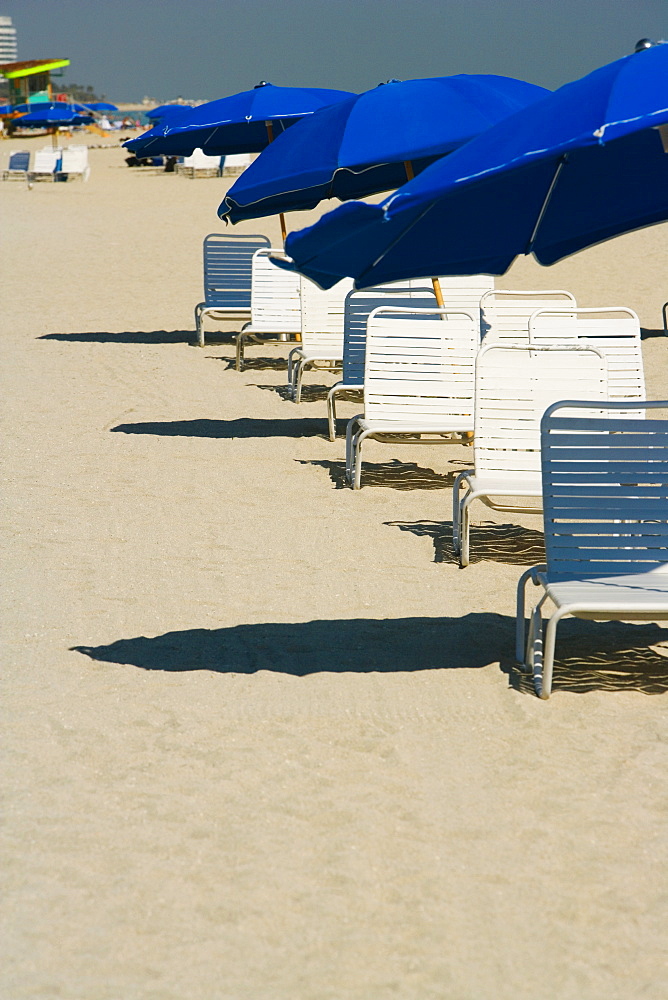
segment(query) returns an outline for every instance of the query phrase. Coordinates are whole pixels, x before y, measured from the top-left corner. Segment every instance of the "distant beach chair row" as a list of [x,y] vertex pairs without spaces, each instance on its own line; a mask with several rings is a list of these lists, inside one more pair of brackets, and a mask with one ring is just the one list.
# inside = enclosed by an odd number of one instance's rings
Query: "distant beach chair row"
[[7,168],[3,171],[2,180],[25,180],[31,182],[44,180],[55,181],[65,181],[77,178],[87,181],[90,174],[88,155],[88,147],[84,145],[71,145],[63,148],[47,146],[35,151],[33,166],[30,168],[31,152],[26,150],[16,151],[10,154]]
[[201,148],[196,148],[190,156],[183,157],[177,165],[177,172],[182,176],[190,178],[221,176],[239,176],[251,161],[251,154],[235,154],[223,156],[211,156],[204,153]]
[[[228,237],[213,233],[204,243],[205,301],[196,307],[198,343],[205,345],[204,318],[246,320],[237,340],[237,369],[243,365],[244,345],[252,341],[300,339],[288,358],[290,396],[299,404],[304,372],[313,365],[343,365],[343,379],[328,392],[329,439],[336,440],[335,396],[354,389],[362,393],[364,410],[348,422],[346,437],[346,481],[357,490],[361,485],[361,447],[366,438],[411,443],[460,440],[473,445],[473,467],[459,474],[453,487],[453,548],[462,568],[470,563],[470,507],[476,499],[505,512],[539,512],[526,500],[542,500],[547,563],[527,570],[518,583],[516,655],[521,668],[533,674],[536,691],[542,699],[550,696],[557,625],[564,615],[610,620],[668,620],[668,420],[644,420],[646,410],[668,402],[646,402],[638,315],[626,307],[580,308],[571,294],[563,290],[517,291],[494,288],[491,277],[439,278],[445,306],[439,309],[433,287],[422,281],[355,291],[346,280],[327,291],[271,262],[283,252],[271,249],[263,236]],[[530,581],[543,592],[526,617],[526,591]],[[546,601],[555,608],[543,624]]]

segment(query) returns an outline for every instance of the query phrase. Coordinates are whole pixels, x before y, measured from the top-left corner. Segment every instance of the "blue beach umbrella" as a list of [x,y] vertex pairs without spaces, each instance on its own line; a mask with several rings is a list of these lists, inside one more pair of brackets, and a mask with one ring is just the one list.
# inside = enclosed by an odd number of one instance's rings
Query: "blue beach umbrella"
[[54,128],[84,124],[88,124],[94,120],[94,115],[89,111],[77,109],[82,106],[75,106],[62,102],[54,102],[53,104],[45,106],[40,110],[31,111],[14,120],[14,124],[20,127],[45,128]]
[[169,104],[166,104],[155,107],[146,113],[146,117],[150,120],[165,124],[170,121],[175,121],[183,115],[190,112],[194,109],[191,105]]
[[96,112],[118,112],[118,107],[112,103],[104,102],[94,102],[90,103],[87,103],[84,107]]
[[190,155],[197,147],[209,155],[221,155],[260,152],[281,132],[304,116],[352,95],[348,92],[316,88],[277,87],[263,82],[253,89],[193,108],[173,122],[168,120],[140,136],[128,141],[125,145],[139,156],[160,153],[175,155]]
[[438,161],[377,206],[359,202],[345,204],[309,228],[291,235],[285,246],[295,269],[328,288],[344,276],[353,276],[358,287],[436,274],[504,274],[517,255],[532,253],[541,264],[549,265],[584,248],[621,234],[668,219],[668,44],[655,45],[600,68],[503,121],[447,157]]
[[287,211],[312,209],[324,198],[336,197],[342,200],[361,197],[400,186],[439,157],[450,152],[499,121],[549,93],[546,89],[503,76],[460,75],[449,77],[389,82],[362,94],[356,95],[306,117],[278,138],[246,170],[227,193],[219,209],[219,217],[234,222]]

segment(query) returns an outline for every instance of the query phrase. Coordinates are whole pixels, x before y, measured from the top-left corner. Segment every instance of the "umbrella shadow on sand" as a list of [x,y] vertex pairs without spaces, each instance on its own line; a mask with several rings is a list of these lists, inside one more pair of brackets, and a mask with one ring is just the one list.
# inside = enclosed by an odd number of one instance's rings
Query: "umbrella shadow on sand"
[[176,331],[157,330],[155,331],[129,331],[117,333],[107,332],[50,333],[37,338],[41,340],[52,340],[68,342],[91,343],[110,343],[148,345],[192,343],[194,336],[193,331],[174,330]]
[[[206,670],[223,674],[253,674],[263,669],[299,678],[318,673],[399,673],[438,669],[478,669],[497,664],[516,690],[529,693],[532,689],[531,679],[519,673],[514,662],[514,618],[484,611],[460,617],[429,618],[317,620],[308,622],[244,624],[222,629],[186,629],[153,637],[139,636],[100,646],[76,646],[71,648],[97,661],[167,672]],[[569,621],[562,624],[555,673],[555,688],[581,693],[594,690],[637,690],[650,695],[668,692],[668,632],[654,625],[632,626],[619,623],[598,624]],[[665,656],[650,647],[665,643]]]
[[[499,524],[487,521],[470,526],[470,563],[490,561],[522,566],[545,562],[544,536],[543,532],[513,524]],[[424,537],[432,537],[434,548],[434,563],[460,564],[453,550],[452,539],[452,521],[440,522],[426,520],[414,522],[391,521],[384,524]]]
[[153,421],[119,424],[109,430],[114,433],[139,434],[175,437],[192,437],[226,439],[232,439],[284,437],[289,438],[325,436],[325,421],[315,418],[279,419],[240,418],[229,420],[201,419],[170,421]]

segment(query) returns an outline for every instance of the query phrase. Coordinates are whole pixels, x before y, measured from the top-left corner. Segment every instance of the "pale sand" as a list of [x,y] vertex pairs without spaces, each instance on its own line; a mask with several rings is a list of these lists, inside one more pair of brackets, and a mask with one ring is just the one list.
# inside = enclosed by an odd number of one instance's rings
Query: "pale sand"
[[[229,371],[230,345],[192,348],[192,307],[201,297],[201,238],[222,228],[214,213],[227,182],[129,171],[116,148],[92,150],[90,183],[0,185],[5,230],[1,283],[7,497],[4,624],[5,912],[1,995],[9,1000],[516,1000],[663,1000],[668,989],[666,965],[666,633],[655,626],[565,626],[553,698],[542,704],[513,670],[514,593],[522,567],[540,556],[539,519],[477,510],[476,562],[463,572],[452,563],[447,540],[452,472],[471,454],[462,447],[367,446],[371,484],[358,493],[338,488],[344,444],[324,439],[324,402],[309,397],[299,409],[279,396],[285,372],[268,367]],[[583,305],[626,304],[637,310],[645,327],[657,331],[667,290],[668,227],[663,225],[595,248],[547,271],[523,260],[500,285],[571,288]],[[657,335],[644,340],[649,396],[666,394],[668,343]],[[492,524],[524,525],[515,541]],[[278,234],[270,220],[238,229]],[[250,357],[279,357],[280,350],[250,348]],[[311,386],[333,381],[321,372],[307,377]],[[26,142],[3,142],[0,157]],[[294,229],[315,216],[289,217]]]

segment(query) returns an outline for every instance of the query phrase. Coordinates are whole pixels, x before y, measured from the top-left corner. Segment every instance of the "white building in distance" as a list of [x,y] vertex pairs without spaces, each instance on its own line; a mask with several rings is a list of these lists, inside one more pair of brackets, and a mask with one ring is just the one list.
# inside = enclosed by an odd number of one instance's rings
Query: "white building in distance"
[[17,61],[17,34],[16,30],[13,26],[11,17],[4,16],[0,16],[0,64]]

